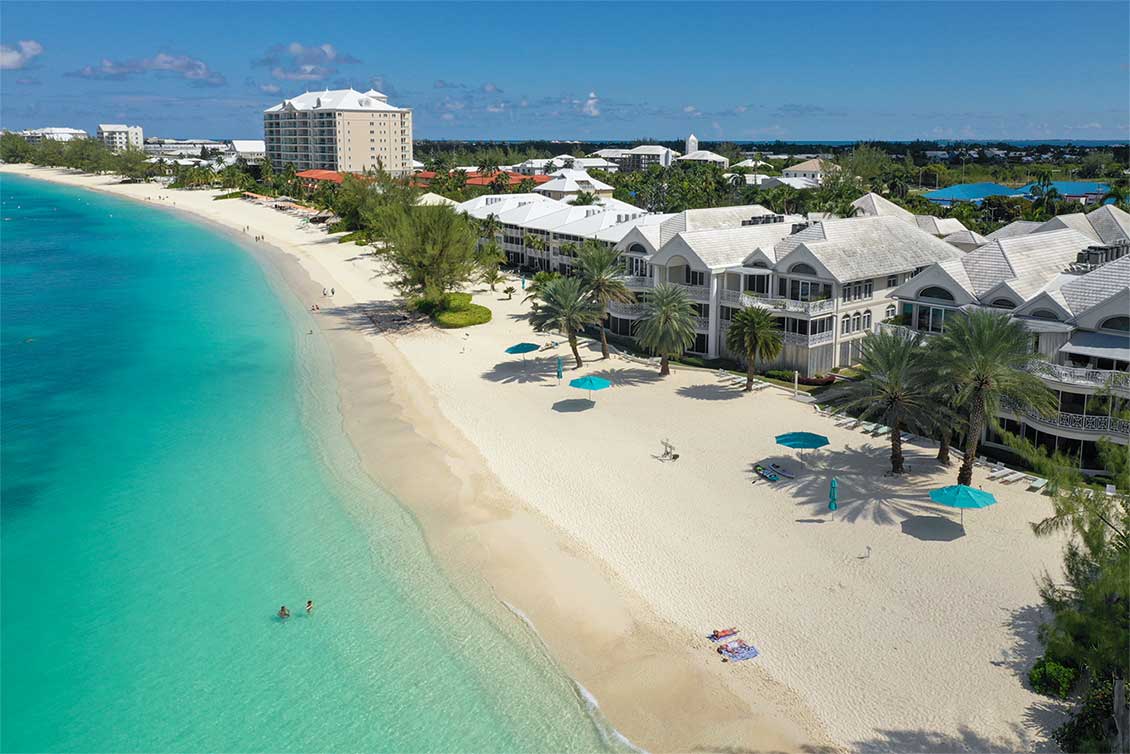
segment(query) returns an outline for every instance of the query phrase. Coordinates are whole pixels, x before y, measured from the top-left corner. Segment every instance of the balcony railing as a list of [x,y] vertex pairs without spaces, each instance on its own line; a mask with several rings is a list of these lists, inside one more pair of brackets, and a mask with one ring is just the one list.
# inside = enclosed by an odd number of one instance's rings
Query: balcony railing
[[709,332],[709,317],[694,317],[693,320],[695,329],[700,331]]
[[809,347],[832,342],[834,338],[834,332],[830,330],[821,333],[811,334],[806,334],[786,332],[782,334],[784,343],[791,344],[809,346]]
[[683,289],[691,299],[703,302],[710,302],[710,289],[706,286],[694,286],[675,283],[675,285]]
[[1114,417],[1099,415],[1093,416],[1061,412],[1045,416],[1027,406],[1008,400],[1002,400],[1001,408],[1024,418],[1029,423],[1082,432],[1119,435],[1130,435],[1130,421]]
[[611,314],[622,317],[641,317],[645,310],[645,305],[641,303],[608,302],[608,310]]
[[1071,367],[1040,360],[1034,360],[1028,364],[1028,370],[1042,377],[1063,383],[1096,387],[1103,387],[1108,386],[1125,390],[1130,390],[1130,372]]
[[654,282],[652,278],[648,276],[637,276],[627,275],[623,277],[624,284],[630,288],[651,288],[654,286]]
[[835,299],[826,299],[811,301],[803,301],[779,298],[766,297],[748,293],[742,293],[739,300],[742,306],[758,306],[770,309],[810,315],[829,313],[835,311]]

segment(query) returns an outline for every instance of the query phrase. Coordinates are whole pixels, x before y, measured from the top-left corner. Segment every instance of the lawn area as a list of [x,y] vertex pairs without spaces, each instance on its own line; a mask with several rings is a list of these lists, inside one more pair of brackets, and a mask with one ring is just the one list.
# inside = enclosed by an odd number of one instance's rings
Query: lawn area
[[443,309],[432,314],[433,319],[439,327],[451,329],[466,327],[485,323],[491,320],[492,314],[489,308],[471,302],[471,295],[467,293],[450,293],[447,297]]

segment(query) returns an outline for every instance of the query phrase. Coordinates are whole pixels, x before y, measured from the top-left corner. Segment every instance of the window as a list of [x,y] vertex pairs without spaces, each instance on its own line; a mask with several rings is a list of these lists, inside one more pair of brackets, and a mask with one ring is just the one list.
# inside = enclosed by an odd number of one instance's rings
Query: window
[[687,285],[696,286],[706,286],[706,273],[701,271],[696,271],[692,270],[688,267],[685,267],[685,281]]
[[893,319],[896,315],[896,308],[893,304],[887,306],[885,312],[885,319]]
[[852,315],[852,332],[858,332],[861,328],[861,324],[862,318],[860,312],[857,312]]
[[999,298],[993,300],[989,305],[994,308],[1010,309],[1015,308],[1015,304],[1010,300],[1003,298]]
[[870,310],[867,310],[863,313],[862,324],[863,329],[869,331],[872,325],[872,314]]
[[799,263],[792,266],[789,271],[791,274],[816,275],[816,271],[809,265],[803,263]]
[[1031,316],[1035,318],[1051,320],[1059,320],[1058,316],[1053,311],[1046,309],[1040,309],[1033,312]]
[[919,298],[928,298],[945,301],[954,301],[952,294],[947,290],[943,288],[935,286],[931,286],[920,290],[918,294]]
[[886,287],[889,288],[897,287],[898,283],[898,275],[891,275],[887,277]]
[[1109,317],[1100,324],[1100,329],[1123,331],[1124,332],[1130,331],[1130,317],[1124,316]]
[[850,333],[851,329],[851,319],[850,315],[845,314],[842,319],[841,324],[841,334],[846,335]]

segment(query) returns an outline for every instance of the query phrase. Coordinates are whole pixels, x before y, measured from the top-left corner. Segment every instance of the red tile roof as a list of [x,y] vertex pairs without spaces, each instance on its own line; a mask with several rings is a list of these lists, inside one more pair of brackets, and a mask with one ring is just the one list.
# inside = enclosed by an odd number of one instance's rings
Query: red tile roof
[[[501,171],[509,175],[509,184],[512,188],[518,185],[524,180],[531,180],[538,185],[545,183],[553,179],[549,176],[543,175],[526,176],[518,173],[507,171]],[[467,172],[466,186],[487,186],[493,183],[496,174],[485,175],[478,172]],[[420,185],[426,186],[436,175],[435,171],[420,171],[414,175]]]
[[339,184],[343,182],[343,174],[335,171],[319,169],[312,169],[296,173],[296,177],[304,179],[323,181],[330,181]]

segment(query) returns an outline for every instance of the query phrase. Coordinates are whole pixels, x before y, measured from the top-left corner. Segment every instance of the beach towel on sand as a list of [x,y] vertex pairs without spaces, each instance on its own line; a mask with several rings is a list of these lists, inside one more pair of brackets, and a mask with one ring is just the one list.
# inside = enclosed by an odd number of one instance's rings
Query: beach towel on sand
[[760,654],[755,647],[746,643],[739,639],[727,643],[718,648],[718,652],[725,658],[732,662],[736,662],[751,659],[756,657]]

